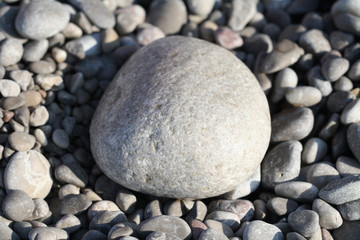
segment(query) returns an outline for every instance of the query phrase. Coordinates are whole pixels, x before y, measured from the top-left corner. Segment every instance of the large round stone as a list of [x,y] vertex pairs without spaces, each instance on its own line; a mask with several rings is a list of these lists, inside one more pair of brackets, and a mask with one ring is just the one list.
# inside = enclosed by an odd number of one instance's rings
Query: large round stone
[[216,45],[198,39],[183,37],[168,37],[154,42],[135,53],[119,71],[105,92],[94,115],[90,130],[92,151],[98,165],[109,178],[130,189],[153,195],[176,198],[205,198],[219,195],[232,190],[242,182],[252,175],[259,165],[268,147],[271,127],[269,110],[266,98],[256,79],[249,69],[230,52]]

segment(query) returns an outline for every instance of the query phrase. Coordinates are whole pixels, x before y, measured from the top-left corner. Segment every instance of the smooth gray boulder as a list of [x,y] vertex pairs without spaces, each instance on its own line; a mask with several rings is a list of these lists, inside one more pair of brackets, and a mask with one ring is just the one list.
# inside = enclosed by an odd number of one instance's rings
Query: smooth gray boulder
[[220,47],[202,40],[178,36],[160,39],[137,51],[122,67],[106,90],[97,108],[92,121],[90,131],[91,148],[97,164],[106,175],[116,182],[132,190],[163,197],[200,199],[220,195],[230,191],[253,174],[260,164],[269,144],[271,127],[269,109],[265,95],[255,77],[247,67],[232,53]]

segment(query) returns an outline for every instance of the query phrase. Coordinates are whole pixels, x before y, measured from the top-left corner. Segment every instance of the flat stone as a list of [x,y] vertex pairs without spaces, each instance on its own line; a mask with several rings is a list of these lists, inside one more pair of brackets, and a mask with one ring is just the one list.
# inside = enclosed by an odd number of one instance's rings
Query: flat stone
[[308,52],[312,53],[316,55],[320,55],[325,53],[331,51],[331,46],[327,38],[323,32],[317,29],[311,29],[301,35],[299,39],[299,45],[307,52]]
[[317,89],[317,88],[309,86],[300,86],[293,88],[289,88],[286,92],[285,97],[287,101],[295,107],[307,107],[312,106],[317,104],[321,101],[322,97],[321,91]]
[[32,198],[44,198],[47,196],[51,189],[53,181],[50,175],[50,165],[47,159],[40,153],[36,151],[31,150],[26,152],[18,152],[13,155],[10,160],[6,167],[4,176],[5,186],[7,191],[12,190],[21,190],[25,192]]
[[279,184],[275,187],[275,194],[281,197],[292,199],[299,202],[312,202],[318,195],[319,190],[318,190],[316,186],[312,184],[307,182],[297,181],[290,181],[292,182],[288,182]]
[[340,175],[338,171],[332,166],[327,162],[319,162],[321,163],[316,163],[311,165],[307,172],[306,179],[309,182],[313,184],[319,189],[321,189],[331,181],[340,178]]
[[234,49],[242,46],[243,45],[243,41],[240,35],[229,28],[225,27],[219,27],[215,33],[215,39],[218,44],[223,47],[227,49]]
[[240,226],[240,220],[237,214],[233,213],[234,212],[217,211],[213,211],[207,215],[206,220],[214,220],[222,223],[230,227],[233,231],[237,230]]
[[341,156],[337,159],[336,164],[336,168],[342,177],[353,175],[359,175],[360,173],[360,162],[355,159],[349,157],[343,156]]
[[191,238],[191,230],[187,223],[183,220],[182,219],[177,217],[169,216],[163,215],[165,216],[159,216],[153,217],[140,223],[139,227],[138,228],[140,233],[146,235],[150,232],[155,231],[159,231],[172,235],[174,235],[186,240]]
[[358,122],[360,121],[360,99],[355,99],[351,101],[343,110],[340,117],[341,122],[345,125],[353,123]]
[[260,220],[257,220],[250,222],[245,229],[243,236],[243,240],[259,240],[268,239],[279,240],[283,240],[285,239],[283,234],[279,228],[273,225]]
[[31,217],[35,207],[34,203],[30,196],[24,192],[20,190],[13,190],[8,193],[6,198],[5,199],[2,204],[2,209],[5,215],[10,219],[14,221],[21,221],[25,219],[27,219]]
[[310,237],[316,233],[320,228],[319,221],[319,216],[315,211],[309,210],[298,210],[289,214],[288,219],[288,221],[292,229],[293,229],[300,234],[305,237]]
[[187,23],[187,14],[186,7],[183,1],[179,0],[172,0],[168,1],[164,0],[156,0],[151,3],[148,14],[147,18],[147,22],[148,22],[158,27],[166,34],[173,34],[179,32],[183,24]]
[[261,176],[262,180],[262,186],[269,189],[273,189],[278,184],[296,179],[299,176],[301,164],[301,154],[303,147],[299,141],[287,141],[281,143],[277,145],[268,152],[264,159],[262,163],[262,172]]
[[254,1],[248,0],[232,0],[232,2],[230,12],[230,18],[228,23],[231,28],[235,31],[239,31],[243,29],[250,21],[254,16],[256,12],[256,4]]
[[56,66],[54,62],[42,60],[38,60],[40,61],[36,61],[29,64],[28,69],[33,73],[38,74],[45,75],[53,73],[56,69]]
[[19,151],[26,151],[31,150],[35,143],[35,137],[25,132],[12,132],[14,133],[10,134],[8,139],[11,146],[14,150]]
[[9,38],[11,39],[6,39],[1,42],[0,45],[0,64],[5,67],[8,66],[18,63],[21,59],[23,55],[23,50],[24,52],[23,46],[20,40]]
[[86,35],[80,38],[75,39],[66,43],[65,45],[65,49],[71,54],[76,57],[80,59],[84,59],[86,57],[93,56],[99,54],[101,51],[101,44],[102,34],[100,33],[94,33],[90,35]]
[[320,199],[315,199],[315,200],[312,205],[312,210],[318,213],[319,217],[319,223],[321,228],[324,228],[329,230],[334,229],[335,229],[341,226],[343,222],[342,216],[340,215],[339,211],[326,202]]
[[[246,179],[255,172],[267,148],[270,129],[268,107],[265,96],[257,81],[247,68],[233,55],[225,49],[197,39],[182,37],[169,37],[157,41],[140,50],[125,64],[109,86],[94,115],[90,129],[92,153],[99,166],[105,174],[118,183],[130,189],[154,195],[178,198],[202,198],[219,195],[232,190],[242,181]],[[214,86],[217,92],[227,93],[227,98],[213,103],[214,96],[205,90]],[[148,65],[140,71],[133,72],[134,66],[145,58]],[[157,84],[160,80],[176,82],[177,88],[168,88],[169,84]],[[241,141],[240,137],[251,129],[251,136],[260,136]],[[147,120],[138,120],[140,125],[134,128],[134,118],[145,116]],[[194,138],[180,138],[187,132],[195,133]],[[224,138],[226,143],[221,151],[215,151]],[[221,138],[205,138],[219,132]],[[200,87],[199,80],[202,87],[195,92],[192,83]],[[156,90],[149,95],[147,91],[156,85]],[[211,113],[214,119],[202,118],[206,111],[206,117]],[[120,105],[124,112],[112,111],[113,108],[119,109]],[[161,79],[155,69],[162,69]],[[134,89],[134,91],[120,92],[125,88]],[[217,129],[220,120],[225,128]],[[243,154],[241,149],[246,149],[246,158],[242,158]],[[125,137],[129,132],[133,132],[131,139]],[[205,181],[210,176],[214,176],[213,181]],[[239,79],[224,83],[225,79]],[[183,151],[189,152],[184,160]],[[201,74],[203,66],[206,70],[206,74]],[[143,161],[138,161],[142,156],[147,156]],[[184,72],[192,72],[182,78]],[[229,143],[229,138],[233,140],[235,145]],[[124,101],[129,98],[134,98],[134,101]],[[124,81],[131,76],[132,81]],[[218,162],[220,158],[215,156],[221,156],[222,162]],[[181,86],[186,85],[186,92]],[[159,125],[164,130],[159,132]],[[159,176],[158,172],[167,173]],[[182,120],[178,122],[179,113]],[[147,106],[150,100],[152,107]],[[117,128],[116,135],[112,130]],[[180,97],[174,99],[174,94]],[[231,111],[225,109],[231,106]],[[149,171],[149,165],[154,170]],[[235,102],[235,106],[228,103]],[[135,95],[126,95],[131,92]],[[122,150],[117,150],[120,145]],[[140,116],[137,112],[143,112]],[[131,155],[129,151],[135,151]]]
[[96,0],[70,0],[69,2],[80,9],[88,17],[90,21],[98,27],[103,29],[115,27],[115,17],[113,13],[105,6],[104,2]]
[[57,75],[50,74],[48,75],[37,75],[35,78],[35,83],[39,85],[42,89],[46,91],[50,90],[54,87],[56,87],[60,86],[63,82],[63,81],[62,77]]
[[358,122],[354,123],[352,123],[349,127],[347,131],[347,141],[350,149],[357,160],[360,161],[360,123]]
[[56,129],[53,131],[52,138],[53,142],[59,147],[64,149],[68,148],[70,143],[69,142],[69,137],[66,132],[62,129]]
[[356,200],[360,198],[360,193],[359,189],[360,181],[360,176],[358,175],[352,175],[354,176],[349,176],[331,181],[326,186],[321,189],[319,193],[319,197],[331,204],[339,205],[348,202]]
[[75,215],[83,212],[88,209],[91,205],[92,203],[90,199],[83,194],[80,194],[76,195],[69,195],[64,198],[61,202],[60,207],[60,213],[64,215],[67,214],[71,214]]
[[25,106],[28,107],[36,107],[41,103],[43,99],[41,95],[38,91],[32,90],[28,90],[30,91],[21,92],[20,94],[25,100]]
[[314,117],[313,112],[308,108],[304,107],[295,108],[285,109],[279,113],[274,115],[272,118],[272,132],[271,141],[276,142],[294,140],[301,140],[308,136],[312,130],[314,125]]
[[61,31],[66,26],[70,19],[70,14],[66,8],[60,2],[54,1],[49,1],[35,0],[37,1],[32,1],[23,5],[22,6],[17,16],[15,23],[16,30],[24,37],[36,40],[44,39],[52,36]]

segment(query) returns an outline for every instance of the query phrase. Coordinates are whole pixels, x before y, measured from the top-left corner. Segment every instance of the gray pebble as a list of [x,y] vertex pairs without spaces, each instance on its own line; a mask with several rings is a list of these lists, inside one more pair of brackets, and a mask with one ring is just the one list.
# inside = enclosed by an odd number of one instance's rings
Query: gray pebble
[[357,123],[352,123],[349,127],[347,131],[347,139],[348,145],[353,154],[358,161],[360,161],[360,122],[355,122]]
[[329,97],[327,101],[327,109],[331,112],[341,112],[347,105],[349,103],[354,99],[355,99],[355,95],[352,93],[348,91],[349,92],[338,91],[334,91]]
[[261,176],[262,180],[262,185],[267,188],[272,189],[278,184],[296,179],[299,176],[301,163],[301,158],[302,144],[298,141],[288,141],[279,144],[270,150],[266,155],[262,163],[262,172]]
[[336,164],[336,168],[342,177],[353,175],[359,175],[360,173],[360,162],[352,158],[345,156],[341,156],[337,159]]
[[248,0],[242,1],[244,0],[232,0],[232,2],[230,16],[228,24],[235,31],[239,31],[243,29],[246,25],[254,16],[256,12],[256,4],[254,1]]
[[314,235],[320,228],[319,223],[319,216],[315,211],[309,210],[298,210],[289,214],[288,221],[292,229],[299,233],[303,236],[306,237],[310,237]]
[[170,235],[166,233],[158,231],[154,231],[156,232],[153,232],[146,237],[146,240],[181,240],[181,238],[180,238],[175,235]]
[[204,222],[206,226],[203,228],[202,226],[198,226],[194,225],[194,222],[192,226],[191,224],[192,230],[194,227],[199,229],[200,228],[202,232],[208,228],[217,230],[218,231],[225,235],[227,237],[232,237],[234,236],[234,232],[230,227],[230,226],[222,222],[216,220],[208,219],[204,221]]
[[15,112],[14,118],[16,121],[25,127],[28,127],[29,125],[30,112],[28,108],[24,106],[17,109],[15,109],[14,114]]
[[63,200],[66,196],[71,195],[75,195],[80,194],[80,188],[72,184],[67,184],[62,186],[61,186],[59,190],[58,191],[58,196],[60,200]]
[[42,40],[37,40],[29,41],[25,44],[24,49],[23,57],[22,59],[27,62],[35,62],[40,60],[43,58],[47,51],[49,46],[49,41],[46,39],[40,39]]
[[73,233],[77,231],[81,228],[81,223],[79,219],[74,215],[70,214],[66,214],[68,215],[65,215],[58,220],[55,225],[56,228],[63,229],[69,234]]
[[[208,229],[207,225],[206,225],[201,221],[194,219],[186,221],[188,222],[192,232],[192,238],[197,239],[198,239],[201,234],[204,230]],[[225,224],[223,224],[221,223],[216,221],[210,220],[207,221],[215,222],[215,223],[218,227],[220,223],[221,227]],[[225,225],[226,227],[225,228],[232,232],[232,231],[229,227]]]
[[320,14],[313,12],[308,12],[303,18],[301,22],[301,24],[307,28],[308,29],[317,29],[322,30],[324,27],[324,22],[322,17]]
[[91,220],[89,225],[89,229],[96,230],[97,230],[106,234],[109,232],[109,231],[115,224],[123,222],[127,222],[128,220],[126,216],[122,211],[118,210],[116,211],[105,211],[94,216]]
[[115,23],[115,17],[113,13],[105,6],[104,2],[95,0],[70,0],[70,3],[79,8],[88,17],[90,21],[98,27],[103,29],[110,28],[114,27]]
[[357,240],[360,235],[360,221],[344,221],[344,223],[340,227],[336,229],[332,232],[332,236],[334,240],[341,240],[345,239],[350,240]]
[[61,86],[63,84],[63,80],[61,76],[50,74],[48,75],[36,75],[35,79],[35,83],[39,85],[43,90],[47,91],[52,89],[52,88]]
[[257,54],[264,51],[264,52],[269,53],[273,50],[273,44],[269,36],[265,34],[258,33],[246,39],[245,43],[244,44],[244,48],[248,53]]
[[333,204],[337,205],[356,200],[360,198],[360,190],[359,192],[360,184],[360,176],[358,175],[352,175],[354,176],[349,176],[331,181],[326,186],[321,189],[319,193],[319,197],[331,204]]
[[[13,231],[19,235],[21,239],[27,239],[29,233],[33,228],[30,222],[25,221],[21,221],[19,222],[15,222],[13,226]],[[0,232],[5,233],[5,232],[2,228],[1,230],[1,225],[0,228]],[[11,239],[10,237],[9,239]]]
[[279,197],[275,197],[268,201],[266,205],[269,210],[270,211],[278,216],[283,216],[289,214],[289,213],[294,211],[298,206],[298,203],[295,201],[290,199]]
[[60,31],[66,26],[70,19],[70,15],[67,9],[59,2],[37,1],[32,1],[28,3],[23,5],[20,10],[17,16],[15,23],[16,30],[24,37],[37,40],[44,39],[50,37],[54,35]]
[[293,140],[301,140],[308,136],[313,129],[314,121],[314,116],[312,111],[308,108],[304,107],[294,108],[286,109],[277,114],[274,115],[272,121],[272,130],[271,141],[274,142]]
[[311,138],[307,140],[305,144],[304,149],[301,155],[302,162],[306,164],[310,164],[321,161],[325,156],[327,152],[328,148],[326,142],[320,138]]
[[82,240],[107,240],[107,236],[103,233],[97,230],[90,230],[86,232],[81,239]]
[[319,190],[331,181],[340,178],[339,172],[329,163],[327,162],[319,162],[321,163],[316,163],[312,165],[311,166],[307,171],[306,180],[311,183],[315,185]]
[[93,204],[91,206],[88,210],[87,215],[89,220],[90,220],[95,216],[104,212],[109,211],[118,211],[120,210],[118,206],[113,202],[108,200],[101,200],[97,202],[96,202]]
[[197,15],[204,16],[208,16],[209,14],[213,9],[215,2],[215,0],[187,0],[186,2],[188,7],[191,12]]
[[82,29],[78,26],[75,24],[71,22],[69,22],[66,26],[61,32],[64,36],[66,38],[78,38],[82,36],[83,34]]
[[167,215],[179,217],[183,216],[185,214],[186,210],[184,203],[179,199],[175,200],[172,200],[167,202],[164,207],[164,214]]
[[230,227],[233,231],[237,230],[240,226],[240,220],[238,216],[235,213],[222,211],[213,211],[207,215],[206,220],[210,220],[209,219],[213,220],[218,221]]
[[54,174],[57,180],[62,183],[69,183],[82,188],[86,186],[88,182],[88,175],[86,172],[80,165],[76,164],[62,164],[58,166],[57,166],[54,172]]
[[318,88],[322,94],[323,97],[325,97],[332,93],[333,90],[331,82],[327,81],[322,74],[320,66],[315,66],[307,73],[307,77],[309,85]]
[[275,187],[275,194],[281,197],[292,199],[299,202],[312,202],[317,196],[319,191],[317,187],[311,183],[299,181],[294,181],[290,182],[282,183]]
[[295,0],[291,2],[287,8],[287,12],[291,14],[302,14],[314,11],[317,9],[318,4],[318,0],[313,1],[309,0]]
[[294,42],[297,42],[301,35],[305,32],[306,32],[306,28],[302,25],[298,24],[291,24],[287,26],[286,26],[280,34],[279,33],[278,40],[280,41],[284,39],[288,39]]
[[226,240],[228,239],[225,234],[215,229],[211,228],[204,230],[199,237],[199,240],[210,240],[215,239],[222,240]]
[[358,1],[354,0],[347,1],[345,0],[340,0],[333,4],[332,8],[331,9],[331,14],[334,19],[335,26],[341,30],[352,33],[358,36],[359,36],[360,29],[359,25],[360,23],[360,19],[359,21],[360,14],[354,9],[358,9],[360,5]]
[[14,133],[10,134],[8,139],[11,146],[14,150],[21,151],[27,151],[31,149],[34,146],[35,142],[35,137],[25,132],[12,132]]
[[42,198],[38,198],[33,200],[34,202],[35,208],[30,219],[31,220],[39,220],[39,221],[43,218],[51,214],[49,211],[49,207],[47,202],[43,199]]
[[3,97],[17,97],[20,93],[20,87],[18,83],[14,81],[5,79],[1,79],[0,82],[0,93],[2,96]]
[[344,76],[342,77],[338,80],[336,81],[334,85],[334,89],[338,91],[349,91],[353,89],[353,85],[352,81],[348,78]]
[[243,44],[243,40],[240,35],[229,28],[225,27],[219,27],[215,32],[215,39],[216,43],[223,47],[227,49],[234,49],[242,46]]
[[86,35],[80,38],[75,39],[66,43],[65,46],[66,51],[74,56],[75,56],[80,59],[84,59],[85,57],[94,56],[100,53],[101,51],[101,44],[102,34],[100,33],[95,33],[90,35]]
[[187,23],[187,13],[185,5],[183,1],[177,0],[172,0],[168,1],[162,0],[156,0],[151,3],[148,14],[147,19],[148,22],[158,27],[166,34],[173,34],[179,32],[183,24]]
[[31,114],[29,120],[30,126],[35,127],[36,127],[40,126],[45,125],[49,118],[49,113],[46,108],[45,106],[40,106],[36,108],[35,109]]
[[143,234],[145,234],[149,232],[150,231],[160,231],[171,235],[175,235],[181,238],[182,239],[190,239],[191,235],[191,230],[187,223],[183,220],[181,218],[170,216],[162,215],[164,216],[159,216],[153,217],[140,223],[139,228],[139,232]]
[[204,220],[207,213],[207,207],[202,201],[198,200],[194,203],[194,204],[192,208],[189,212],[187,218],[188,219],[194,219],[202,221]]
[[281,31],[281,29],[277,24],[273,23],[266,23],[262,29],[262,32],[267,35],[272,39],[274,40],[277,39]]
[[312,210],[318,213],[319,217],[319,223],[321,228],[330,229],[328,230],[335,229],[341,226],[343,222],[343,220],[340,214],[336,209],[326,202],[320,199],[315,199],[312,205]]
[[62,103],[66,105],[72,105],[76,104],[76,102],[77,100],[75,96],[71,94],[66,91],[61,90],[61,91],[58,92],[57,97],[60,103]]
[[13,190],[9,192],[2,205],[2,209],[5,215],[10,219],[16,221],[21,221],[25,219],[29,219],[31,217],[35,207],[34,203],[30,196],[24,192],[20,190]]
[[307,239],[300,234],[296,232],[290,232],[286,234],[286,240],[305,240]]
[[147,219],[157,216],[158,216],[162,215],[161,206],[161,204],[159,200],[154,200],[150,202],[149,202],[145,208],[144,213],[144,218]]
[[360,79],[360,60],[357,60],[356,62],[352,64],[349,71],[347,75],[351,80],[355,81],[359,81]]
[[333,114],[332,114],[330,118],[323,128],[321,130],[319,134],[320,137],[325,140],[328,140],[333,137],[336,132],[337,131],[340,124],[340,118],[339,114],[335,113]]
[[116,29],[119,34],[122,35],[128,34],[134,31],[139,24],[145,21],[145,10],[139,5],[133,5],[128,7],[119,9],[116,12]]
[[26,91],[29,85],[32,80],[32,73],[26,70],[14,70],[16,71],[11,71],[9,75],[11,79],[12,79],[19,84],[21,89],[24,91]]
[[250,224],[246,227],[243,235],[243,239],[246,240],[259,240],[268,239],[279,240],[283,240],[285,239],[283,234],[279,228],[273,225],[260,220],[257,220],[250,222]]
[[24,51],[22,43],[18,40],[9,38],[11,39],[6,39],[0,43],[0,65],[4,66],[5,67],[18,63],[21,59],[23,55],[23,51]]
[[351,34],[340,31],[334,31],[330,34],[329,38],[332,48],[339,51],[345,50],[344,49],[355,41],[354,36]]
[[60,129],[56,129],[53,131],[52,138],[53,142],[59,147],[63,149],[64,149],[68,148],[70,144],[68,135],[67,134],[64,130]]
[[317,29],[312,29],[302,34],[299,39],[299,45],[304,48],[306,52],[308,52],[312,53],[316,55],[320,55],[325,53],[331,51],[331,46],[327,38],[323,32]]
[[217,211],[221,211],[230,212],[234,213],[239,217],[240,221],[248,221],[252,219],[254,215],[255,211],[253,204],[250,201],[246,200],[238,199],[236,200],[215,200],[210,203],[208,207],[208,211],[210,212]]
[[286,68],[282,70],[276,75],[276,76],[272,94],[271,99],[272,102],[275,103],[279,102],[285,95],[286,91],[290,88],[293,88],[297,86],[298,81],[298,77],[295,71],[291,68]]
[[305,107],[312,106],[317,104],[321,101],[322,97],[321,91],[317,89],[317,88],[309,86],[300,86],[293,88],[289,88],[286,92],[285,97],[287,101],[291,104],[296,107]]
[[69,195],[64,198],[61,202],[60,209],[60,213],[65,215],[66,214],[73,214],[75,215],[83,212],[88,209],[91,205],[92,203],[90,199],[83,194],[78,194],[80,195]]
[[116,199],[116,203],[119,207],[124,213],[129,214],[133,213],[136,207],[137,198],[134,193],[129,190],[123,189],[121,189],[117,194]]
[[44,60],[40,60],[38,61],[37,61],[30,63],[28,67],[29,71],[34,73],[37,74],[45,75],[53,73],[56,69],[56,66],[54,62]]
[[341,204],[337,206],[337,208],[341,214],[341,215],[345,220],[350,221],[355,221],[360,220],[360,199],[356,200]]
[[360,99],[355,99],[348,103],[347,105],[343,110],[340,117],[341,123],[343,123],[345,125],[353,123],[358,122],[360,121]]
[[349,61],[347,59],[339,57],[329,57],[322,63],[321,68],[322,73],[325,78],[326,79],[332,82],[339,80],[348,70],[350,65]]
[[281,40],[283,41],[278,42],[274,49],[271,53],[265,55],[261,62],[260,71],[260,72],[267,73],[273,73],[281,70],[297,62],[300,57],[300,56],[304,54],[304,50],[301,48],[295,43],[287,39]]
[[255,209],[255,213],[254,218],[256,220],[264,220],[266,218],[267,214],[267,209],[266,202],[264,200],[260,199],[256,199],[253,203]]

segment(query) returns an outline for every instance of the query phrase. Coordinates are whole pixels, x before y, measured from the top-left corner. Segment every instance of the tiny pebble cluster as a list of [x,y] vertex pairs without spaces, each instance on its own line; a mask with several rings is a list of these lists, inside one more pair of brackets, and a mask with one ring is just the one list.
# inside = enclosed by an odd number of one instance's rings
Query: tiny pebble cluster
[[[2,0],[0,6],[0,240],[14,239],[135,240],[177,239],[284,240],[306,239],[317,240],[358,240],[360,233],[360,0],[319,1],[313,0],[80,0],[57,1],[53,0]],[[216,198],[197,200],[157,198],[125,189],[104,175],[94,161],[90,150],[89,129],[93,114],[104,91],[115,74],[131,55],[143,46],[170,35],[180,35],[202,39],[219,45],[230,51],[247,65],[255,75],[269,102],[272,122],[271,143],[260,168],[250,180],[231,192]]]

